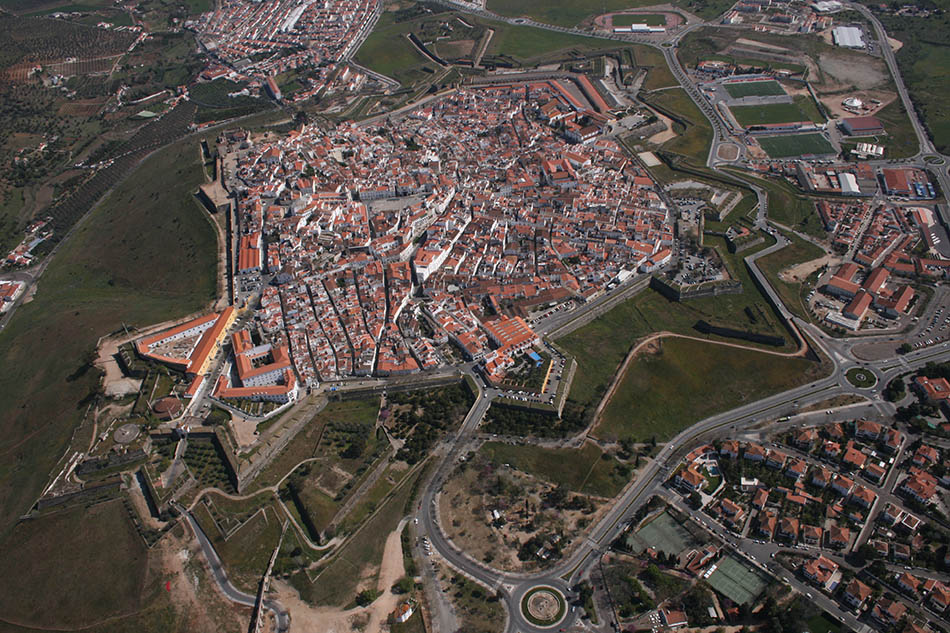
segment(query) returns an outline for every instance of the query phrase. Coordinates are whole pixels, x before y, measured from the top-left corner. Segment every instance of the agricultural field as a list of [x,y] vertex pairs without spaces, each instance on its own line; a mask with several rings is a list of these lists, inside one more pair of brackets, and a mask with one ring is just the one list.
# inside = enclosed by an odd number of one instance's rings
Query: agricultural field
[[810,121],[808,116],[796,103],[772,103],[774,104],[729,106],[729,109],[735,119],[740,126],[747,128],[755,126]]
[[[591,433],[601,439],[628,437],[643,441],[654,438],[658,441],[668,440],[680,431],[709,416],[805,383],[818,377],[819,364],[800,358],[784,358],[757,351],[727,347],[686,339],[670,338],[661,340],[652,350],[646,350],[630,364],[615,393],[603,411],[602,418]],[[690,393],[690,398],[683,398],[682,393]]]
[[829,141],[820,133],[808,133],[804,134],[785,135],[769,137],[757,137],[756,140],[765,152],[772,158],[784,158],[796,156],[835,154],[835,150]]
[[741,98],[751,96],[774,96],[785,95],[786,93],[779,82],[772,80],[766,81],[749,81],[723,84],[725,89],[732,98]]

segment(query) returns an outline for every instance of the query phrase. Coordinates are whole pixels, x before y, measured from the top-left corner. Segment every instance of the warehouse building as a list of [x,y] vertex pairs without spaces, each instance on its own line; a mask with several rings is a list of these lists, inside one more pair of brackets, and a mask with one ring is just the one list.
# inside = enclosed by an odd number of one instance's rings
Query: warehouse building
[[833,38],[835,45],[846,48],[858,49],[862,49],[866,47],[861,29],[857,27],[841,26],[834,28],[832,32]]

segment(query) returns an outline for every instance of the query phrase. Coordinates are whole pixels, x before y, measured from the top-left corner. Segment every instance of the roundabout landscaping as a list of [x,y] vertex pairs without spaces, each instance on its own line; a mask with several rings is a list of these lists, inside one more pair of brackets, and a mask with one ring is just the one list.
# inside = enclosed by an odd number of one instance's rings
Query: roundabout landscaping
[[877,376],[870,370],[856,367],[847,371],[845,375],[849,383],[858,388],[866,389],[874,386],[877,382]]
[[525,619],[532,624],[539,627],[554,627],[562,621],[566,613],[566,602],[561,592],[550,586],[538,586],[526,592],[521,601],[521,611]]

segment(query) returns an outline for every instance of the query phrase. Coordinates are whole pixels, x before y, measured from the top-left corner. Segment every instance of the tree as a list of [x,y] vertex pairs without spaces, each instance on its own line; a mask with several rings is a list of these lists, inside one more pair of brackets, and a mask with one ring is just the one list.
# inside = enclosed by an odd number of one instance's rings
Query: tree
[[898,351],[901,354],[906,354],[912,351],[912,346],[908,343],[905,342],[899,346]]
[[406,594],[412,591],[415,586],[413,580],[406,576],[402,576],[391,588],[393,594]]
[[367,589],[359,593],[356,598],[356,604],[359,606],[364,607],[370,604],[379,596],[379,591]]

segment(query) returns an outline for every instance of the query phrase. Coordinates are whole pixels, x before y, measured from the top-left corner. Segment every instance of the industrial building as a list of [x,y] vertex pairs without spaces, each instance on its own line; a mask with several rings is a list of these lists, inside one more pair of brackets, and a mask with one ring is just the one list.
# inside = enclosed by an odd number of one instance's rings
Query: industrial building
[[866,47],[862,31],[859,27],[839,26],[833,29],[832,34],[835,45],[846,48],[858,49],[862,49]]

